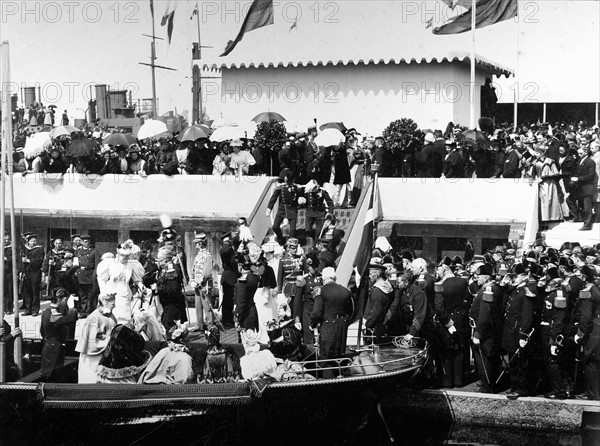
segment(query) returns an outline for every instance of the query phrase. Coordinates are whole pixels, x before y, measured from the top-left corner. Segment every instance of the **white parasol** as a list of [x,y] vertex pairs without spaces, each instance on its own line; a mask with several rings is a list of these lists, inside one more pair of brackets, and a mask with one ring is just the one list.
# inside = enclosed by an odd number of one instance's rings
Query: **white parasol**
[[161,121],[155,120],[147,120],[140,128],[137,135],[137,139],[141,141],[145,139],[152,138],[163,133],[168,132],[166,124]]
[[44,151],[44,143],[51,143],[50,132],[39,132],[34,134],[27,138],[23,151],[26,159],[33,158],[37,156]]
[[336,129],[331,128],[327,128],[319,133],[319,134],[315,139],[315,144],[325,147],[336,146],[345,141],[345,137],[343,133]]

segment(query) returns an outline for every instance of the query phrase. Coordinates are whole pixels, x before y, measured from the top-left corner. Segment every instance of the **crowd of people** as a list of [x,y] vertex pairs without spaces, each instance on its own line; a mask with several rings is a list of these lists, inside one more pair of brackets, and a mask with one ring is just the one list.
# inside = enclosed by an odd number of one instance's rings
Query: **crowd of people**
[[[160,248],[147,241],[139,247],[129,240],[121,244],[116,253],[98,253],[87,236],[73,236],[72,248],[63,249],[60,238],[53,240],[53,247],[46,254],[35,242],[35,234],[27,234],[23,262],[30,268],[36,265],[48,275],[50,306],[42,313],[41,334],[45,341],[42,359],[42,380],[61,380],[57,371],[64,360],[63,343],[74,336],[77,317],[84,319],[76,350],[80,353],[79,382],[135,382],[160,383],[213,382],[272,376],[299,376],[289,364],[314,354],[325,360],[345,355],[348,324],[360,319],[366,343],[383,342],[391,336],[402,336],[407,343],[414,337],[430,342],[430,358],[413,382],[416,387],[451,388],[465,386],[476,376],[483,393],[505,392],[510,399],[541,394],[552,399],[570,398],[600,400],[600,244],[591,247],[569,242],[555,250],[540,240],[520,252],[511,242],[470,258],[447,257],[436,263],[417,257],[414,252],[393,250],[386,238],[378,238],[368,269],[368,296],[363,307],[357,293],[361,277],[356,269],[349,289],[336,283],[335,261],[342,249],[333,217],[327,214],[325,226],[315,244],[302,247],[296,237],[286,236],[283,250],[274,238],[262,246],[253,242],[246,219],[240,218],[235,231],[222,236],[219,253],[222,270],[208,249],[208,234],[200,228],[193,239],[197,250],[188,277],[187,260],[173,229],[164,229],[160,236]],[[39,301],[33,295],[35,282],[40,283],[40,274],[24,278],[24,314],[39,311]],[[243,354],[220,346],[220,332],[235,328],[244,347]],[[194,291],[197,326],[189,328],[185,286]],[[204,334],[208,347],[199,354],[187,341],[190,329]],[[150,353],[147,343],[156,341],[163,347]]]

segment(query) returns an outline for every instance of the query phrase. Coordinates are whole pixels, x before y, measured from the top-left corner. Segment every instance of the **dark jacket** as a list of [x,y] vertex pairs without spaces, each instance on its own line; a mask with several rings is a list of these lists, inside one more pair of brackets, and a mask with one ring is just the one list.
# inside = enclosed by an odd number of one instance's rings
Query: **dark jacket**
[[502,175],[503,178],[521,178],[520,161],[520,157],[516,149],[513,149],[505,155],[504,161],[504,165]]
[[596,195],[598,186],[598,178],[596,170],[596,164],[590,157],[586,157],[583,161],[580,160],[577,165],[574,175],[579,180],[573,185],[575,185],[580,196],[584,197],[589,196],[593,197]]

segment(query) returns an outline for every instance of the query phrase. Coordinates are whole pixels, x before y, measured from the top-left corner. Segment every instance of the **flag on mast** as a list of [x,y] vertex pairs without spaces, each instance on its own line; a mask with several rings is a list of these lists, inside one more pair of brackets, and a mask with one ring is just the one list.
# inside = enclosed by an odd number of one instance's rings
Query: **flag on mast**
[[175,12],[176,2],[172,1],[168,1],[167,7],[161,21],[161,26],[167,26],[168,41],[170,45],[172,37],[173,29],[174,14]]
[[[476,28],[479,29],[516,17],[518,13],[518,0],[478,0],[476,4],[476,12],[475,16],[476,22]],[[452,34],[457,34],[471,31],[472,8],[469,6],[466,12],[453,18],[447,23],[439,27],[434,28],[433,33],[437,35]],[[456,4],[466,7],[462,1]]]
[[274,24],[274,15],[273,0],[255,0],[250,7],[247,15],[237,36],[233,41],[229,41],[223,53],[220,57],[226,56],[233,51],[236,46],[243,38],[244,34],[259,28]]
[[198,15],[199,13],[198,3],[196,3],[196,4],[191,16],[190,15],[190,20],[192,20],[194,16]]
[[150,0],[150,9],[152,17],[154,17],[154,9],[153,0]]

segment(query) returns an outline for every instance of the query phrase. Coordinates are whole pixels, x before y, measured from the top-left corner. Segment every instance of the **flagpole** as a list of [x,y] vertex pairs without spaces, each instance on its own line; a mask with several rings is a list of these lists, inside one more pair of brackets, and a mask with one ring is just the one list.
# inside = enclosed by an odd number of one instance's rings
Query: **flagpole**
[[518,111],[519,91],[518,77],[519,67],[519,53],[520,31],[520,15],[518,12],[518,0],[517,3],[517,22],[516,45],[516,58],[514,78],[515,82],[514,81],[513,98],[514,103],[513,112],[513,132],[517,130]]
[[475,128],[475,41],[476,19],[476,0],[472,0],[471,17],[472,43],[471,51],[470,82],[470,128],[473,129]]
[[155,34],[155,23],[154,10],[153,6],[151,10],[152,22],[152,31],[151,54],[151,65],[152,87],[152,118],[156,120],[157,110],[156,86],[155,71],[155,62],[156,58],[155,53],[155,43],[156,39]]
[[[202,81],[202,68],[201,63],[198,70],[199,76],[199,83],[198,87],[199,99],[199,123],[202,124],[203,122],[203,104]],[[198,56],[200,61],[202,57],[201,27],[200,26],[200,10],[198,7],[198,3],[196,3],[196,11],[198,34]]]
[[[8,177],[8,195],[10,214],[11,237],[12,283],[7,285],[13,289],[14,328],[20,328],[19,298],[18,287],[17,258],[17,245],[16,247],[17,234],[15,220],[13,172],[13,162],[12,158],[13,150],[12,138],[13,132],[11,119],[9,118],[6,123],[6,134],[10,136],[2,139],[6,139],[6,162]],[[22,376],[22,337],[18,336],[14,341],[13,356],[18,372],[18,377]],[[10,60],[9,43],[5,41],[3,45],[3,53],[6,53],[3,58],[3,64],[6,68],[4,85],[8,86],[10,79]],[[7,89],[5,97],[7,105],[6,110],[7,116],[10,117],[10,97]],[[4,157],[1,162],[4,166]]]
[[[4,257],[5,207],[5,173],[6,163],[7,140],[13,136],[9,133],[10,108],[8,100],[9,84],[8,47],[8,41],[3,41],[1,47],[2,75],[2,90],[3,94],[1,99],[2,111],[1,136],[2,136],[0,166],[1,170],[0,175],[0,251]],[[11,333],[4,333],[0,338],[0,383],[5,382],[6,378],[6,345],[3,338]],[[0,324],[4,324],[4,282],[5,278],[4,269],[4,259],[3,257],[2,268],[0,271],[0,291],[3,295],[0,299]]]

